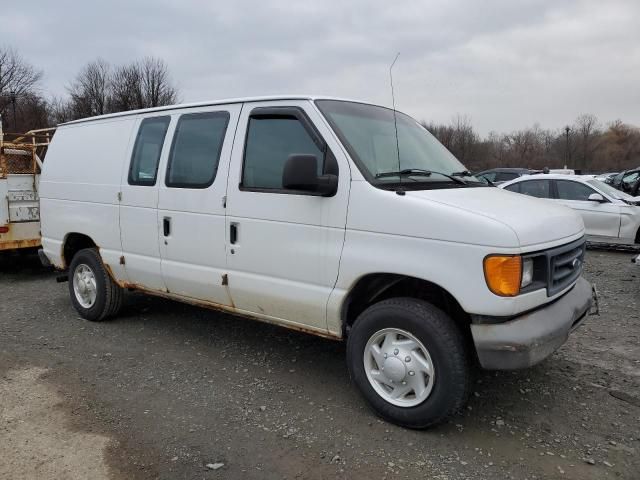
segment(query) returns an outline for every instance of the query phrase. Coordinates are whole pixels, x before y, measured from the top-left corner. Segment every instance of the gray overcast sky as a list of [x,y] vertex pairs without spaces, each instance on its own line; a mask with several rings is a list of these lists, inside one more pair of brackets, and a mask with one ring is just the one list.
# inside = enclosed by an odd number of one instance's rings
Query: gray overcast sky
[[640,126],[640,0],[559,1],[438,0],[424,1],[355,0],[293,1],[246,0],[230,1],[180,0],[103,1],[33,0],[2,8],[0,44],[15,46],[29,62],[44,70],[43,94],[63,95],[70,80],[85,63],[100,57],[111,63],[123,63],[149,54],[167,60],[183,101],[283,93],[312,93],[350,97],[390,105],[388,67],[398,50],[402,54],[394,70],[397,108],[418,118],[448,123],[456,113],[468,115],[479,132],[510,131],[537,123],[552,129],[573,121],[581,113],[594,113],[605,123],[618,118]]

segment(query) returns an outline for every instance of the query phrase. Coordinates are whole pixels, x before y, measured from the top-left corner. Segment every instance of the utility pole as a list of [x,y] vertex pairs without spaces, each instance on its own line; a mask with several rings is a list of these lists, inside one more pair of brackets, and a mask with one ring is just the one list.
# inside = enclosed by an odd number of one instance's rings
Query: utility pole
[[568,124],[565,128],[566,138],[566,148],[565,159],[565,163],[567,166],[570,165],[571,160],[571,156],[569,142],[569,134],[571,130]]
[[17,127],[16,106],[16,96],[17,98],[16,92],[12,90],[12,91],[9,92],[10,99],[12,103],[13,110],[14,132],[17,132]]

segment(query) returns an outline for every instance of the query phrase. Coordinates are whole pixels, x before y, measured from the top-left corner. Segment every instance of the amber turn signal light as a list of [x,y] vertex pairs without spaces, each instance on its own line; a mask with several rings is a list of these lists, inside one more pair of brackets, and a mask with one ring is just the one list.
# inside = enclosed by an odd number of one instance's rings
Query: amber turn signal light
[[520,256],[510,256],[492,255],[484,258],[484,271],[486,283],[491,291],[495,294],[501,296],[514,296],[519,293],[521,284],[522,268],[522,260]]

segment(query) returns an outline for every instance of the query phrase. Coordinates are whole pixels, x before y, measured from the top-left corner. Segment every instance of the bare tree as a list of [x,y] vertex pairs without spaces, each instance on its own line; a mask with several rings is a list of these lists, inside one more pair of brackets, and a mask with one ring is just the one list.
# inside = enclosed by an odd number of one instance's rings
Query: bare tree
[[111,91],[109,107],[110,111],[115,112],[144,108],[145,104],[143,97],[142,86],[142,76],[138,64],[134,64],[126,65],[119,67],[115,70],[111,78]]
[[108,109],[110,84],[110,68],[109,64],[99,58],[98,60],[90,63],[84,67],[82,71],[78,74],[75,80],[68,88],[71,103],[71,107],[76,117],[88,117],[108,113]]
[[440,125],[433,123],[428,123],[422,120],[421,124],[424,128],[428,130],[432,135],[438,139],[438,141],[451,151],[453,148],[453,143],[454,131],[452,127],[448,125]]
[[177,102],[177,92],[170,80],[167,66],[162,60],[148,57],[141,61],[119,67],[112,73],[110,87],[110,108],[112,112],[154,107],[173,104]]
[[[25,61],[17,51],[9,47],[0,47],[0,115],[5,116],[8,107],[11,105],[16,117],[20,106],[21,100],[34,94],[37,86],[42,77],[42,72],[36,69]],[[14,125],[17,121],[17,118],[13,118]]]
[[74,114],[71,103],[65,99],[53,96],[48,103],[48,124],[53,126],[73,120],[77,118]]
[[469,116],[457,114],[453,119],[451,125],[453,132],[453,143],[451,151],[460,161],[465,162],[472,160],[474,148],[478,141],[478,137],[474,130]]
[[154,107],[173,104],[177,102],[177,91],[170,81],[167,65],[163,60],[151,57],[147,57],[140,62],[137,66],[139,70],[141,79],[141,88],[144,107]]
[[593,156],[599,145],[598,138],[600,137],[599,124],[597,117],[591,114],[582,114],[576,120],[573,129],[574,133],[577,137],[578,159],[577,165],[582,169],[588,169],[592,162]]
[[25,61],[14,49],[6,47],[0,47],[0,93],[5,94],[9,92],[13,92],[17,95],[22,95],[33,91],[42,77],[42,72],[36,69]]
[[602,148],[598,150],[597,164],[602,168],[602,164],[607,169],[612,169],[615,171],[619,171],[632,168],[640,165],[640,129],[631,126],[624,123],[620,120],[616,120],[610,124],[607,130],[601,136]]

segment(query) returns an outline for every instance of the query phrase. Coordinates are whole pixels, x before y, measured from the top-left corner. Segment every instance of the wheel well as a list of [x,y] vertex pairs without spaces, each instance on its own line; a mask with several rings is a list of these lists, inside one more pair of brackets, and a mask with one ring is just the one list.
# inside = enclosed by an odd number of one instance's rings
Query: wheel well
[[69,233],[66,237],[63,248],[63,257],[64,267],[68,268],[73,258],[77,252],[83,249],[88,248],[96,247],[96,245],[90,237],[86,235],[78,233]]
[[418,278],[394,274],[377,273],[366,275],[358,281],[349,294],[342,310],[343,330],[343,335],[347,337],[351,327],[359,315],[371,305],[386,299],[397,297],[409,297],[423,300],[428,302],[445,312],[458,324],[465,335],[470,335],[470,317],[451,294],[437,284]]

